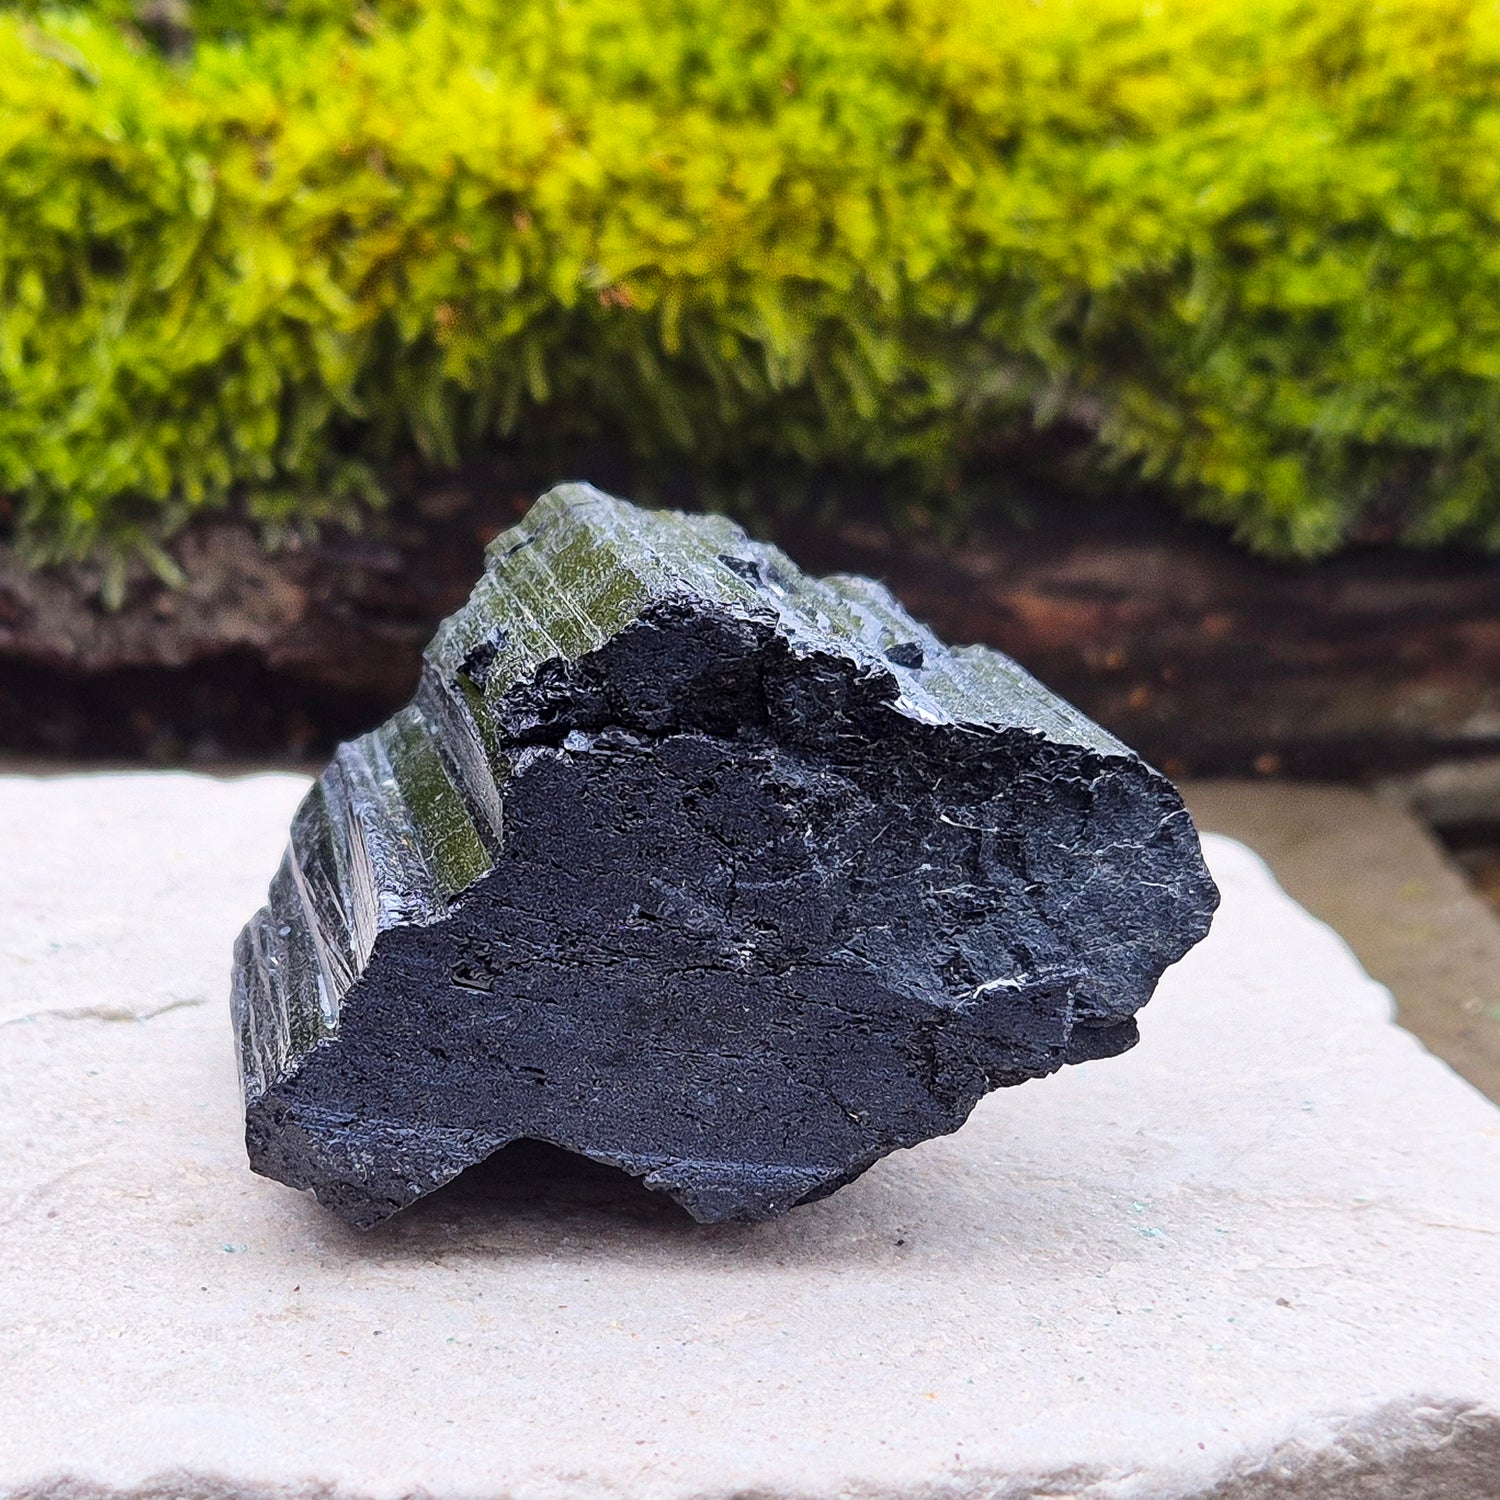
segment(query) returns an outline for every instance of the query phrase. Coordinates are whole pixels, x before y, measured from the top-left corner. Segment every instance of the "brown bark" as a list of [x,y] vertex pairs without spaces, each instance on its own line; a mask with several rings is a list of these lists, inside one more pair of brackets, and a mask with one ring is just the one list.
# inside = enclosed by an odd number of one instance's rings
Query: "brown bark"
[[[825,528],[794,519],[762,526],[809,571],[862,571],[882,578],[946,639],[998,645],[1172,774],[1281,773],[1350,777],[1500,750],[1500,563],[1482,556],[1367,547],[1315,565],[1275,564],[1251,557],[1213,531],[1180,523],[1158,508],[1067,505],[1051,508],[1036,528],[994,523],[952,544],[859,521]],[[85,570],[31,573],[0,551],[0,749],[176,760],[233,757],[318,758],[334,739],[375,723],[411,694],[420,652],[437,620],[460,605],[479,570],[482,543],[525,508],[521,493],[489,498],[459,485],[426,491],[397,521],[366,537],[337,534],[265,555],[248,528],[228,520],[198,525],[175,548],[190,581],[179,591],[138,579],[122,610],[104,610]]]

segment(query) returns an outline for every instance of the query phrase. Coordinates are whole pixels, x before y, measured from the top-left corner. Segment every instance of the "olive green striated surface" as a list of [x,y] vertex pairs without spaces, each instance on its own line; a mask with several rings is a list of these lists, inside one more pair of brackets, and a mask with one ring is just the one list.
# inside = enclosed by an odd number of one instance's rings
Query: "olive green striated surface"
[[[460,689],[465,710],[496,704],[510,687],[551,659],[575,660],[598,649],[658,599],[678,596],[754,620],[768,614],[796,651],[852,653],[874,672],[897,671],[900,691],[894,705],[912,718],[931,723],[976,723],[1031,731],[1104,753],[1130,753],[1118,740],[1052,693],[1006,656],[983,646],[951,648],[910,617],[888,591],[870,579],[841,575],[808,578],[776,547],[748,539],[742,529],[722,516],[639,510],[584,484],[558,486],[538,500],[523,523],[499,536],[488,548],[488,566],[465,608],[442,624],[427,652],[421,702],[434,707]],[[474,652],[488,657],[498,628],[506,643],[477,683],[471,663]],[[903,645],[922,652],[921,674],[902,664]],[[481,708],[471,719],[482,734],[491,718]]]

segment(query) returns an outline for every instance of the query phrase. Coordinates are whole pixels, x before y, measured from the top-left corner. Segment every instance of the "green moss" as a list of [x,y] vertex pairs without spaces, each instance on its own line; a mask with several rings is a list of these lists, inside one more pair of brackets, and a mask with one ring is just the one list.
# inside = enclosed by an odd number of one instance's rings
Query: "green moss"
[[1029,426],[1082,418],[1095,433],[1092,460],[1161,478],[1193,508],[1262,550],[1313,556],[1378,523],[1412,540],[1500,544],[1500,14],[1491,0],[1075,0],[412,0],[370,7],[330,0],[209,0],[168,11],[133,0],[64,9],[0,4],[0,476],[23,546],[38,559],[158,545],[190,513],[237,500],[267,522],[307,521],[378,501],[388,464],[403,451],[446,465],[506,435],[545,447],[601,435],[645,459],[723,474],[800,463],[889,472],[938,510],[963,457]]

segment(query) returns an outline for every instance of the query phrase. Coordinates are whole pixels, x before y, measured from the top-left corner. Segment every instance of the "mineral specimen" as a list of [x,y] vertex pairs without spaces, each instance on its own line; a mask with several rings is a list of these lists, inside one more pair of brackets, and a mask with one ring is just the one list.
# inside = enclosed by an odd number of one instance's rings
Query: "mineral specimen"
[[1168,781],[1004,657],[985,648],[948,649],[866,578],[805,578],[785,556],[720,518],[648,512],[575,484],[544,495],[521,525],[497,538],[470,602],[438,630],[415,701],[378,730],[340,749],[295,816],[288,855],[236,948],[233,999],[251,1164],[361,1226],[373,1225],[515,1140],[538,1140],[625,1170],[706,1221],[765,1218],[835,1191],[891,1151],[958,1128],[985,1092],[1126,1050],[1161,972],[1206,933],[1217,898],[1184,804]]

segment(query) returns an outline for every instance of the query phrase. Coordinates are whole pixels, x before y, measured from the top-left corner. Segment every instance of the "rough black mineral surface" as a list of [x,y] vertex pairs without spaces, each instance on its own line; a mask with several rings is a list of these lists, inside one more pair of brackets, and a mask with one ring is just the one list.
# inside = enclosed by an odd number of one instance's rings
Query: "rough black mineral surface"
[[350,1223],[369,1227],[516,1139],[540,1140],[624,1169],[705,1220],[762,1219],[835,1191],[891,1151],[958,1128],[985,1092],[1128,1049],[1160,973],[1206,933],[1217,898],[1188,815],[1170,783],[1004,657],[983,648],[949,650],[865,578],[812,579],[723,519],[641,511],[580,485],[546,494],[521,525],[497,539],[469,604],[438,631],[415,702],[377,731],[341,748],[295,816],[288,855],[236,949],[233,1000],[253,1168],[316,1196]]

